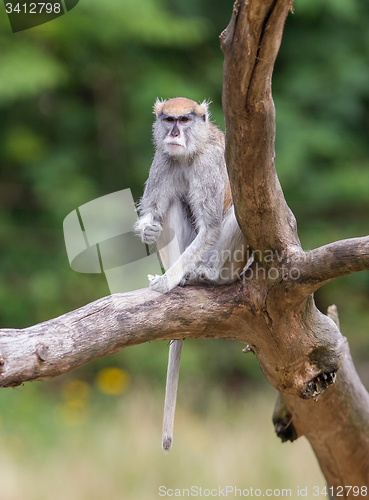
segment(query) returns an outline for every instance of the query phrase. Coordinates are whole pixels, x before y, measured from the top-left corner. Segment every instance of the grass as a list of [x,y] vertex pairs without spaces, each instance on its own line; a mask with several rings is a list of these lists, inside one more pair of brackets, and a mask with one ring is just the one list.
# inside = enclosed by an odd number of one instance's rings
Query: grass
[[268,387],[256,393],[246,393],[240,398],[227,396],[215,389],[206,392],[201,410],[197,410],[186,404],[185,394],[179,397],[176,419],[174,445],[169,455],[165,456],[161,449],[161,427],[163,396],[163,388],[150,388],[147,383],[131,385],[125,394],[114,397],[99,393],[94,386],[80,391],[81,399],[71,397],[70,390],[55,390],[53,385],[45,393],[45,384],[34,383],[15,390],[7,389],[0,392],[0,500],[149,500],[159,498],[159,487],[181,489],[196,486],[204,489],[233,486],[243,489],[258,488],[264,493],[266,489],[291,488],[293,498],[297,498],[297,488],[307,487],[308,495],[303,498],[314,499],[313,486],[324,487],[324,480],[308,443],[303,438],[294,443],[281,444],[274,434],[271,418],[276,393]]

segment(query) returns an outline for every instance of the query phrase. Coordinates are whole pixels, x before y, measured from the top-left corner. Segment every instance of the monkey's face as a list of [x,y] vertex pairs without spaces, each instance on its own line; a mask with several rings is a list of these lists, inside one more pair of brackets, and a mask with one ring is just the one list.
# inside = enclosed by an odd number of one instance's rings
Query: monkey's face
[[174,156],[179,155],[187,155],[188,134],[187,131],[191,126],[193,119],[190,115],[185,115],[177,117],[168,115],[163,115],[161,119],[165,133],[165,137],[163,141],[167,153]]
[[163,101],[157,100],[154,106],[154,112],[156,116],[156,120],[154,124],[154,139],[157,149],[165,154],[175,158],[182,158],[194,155],[202,151],[206,144],[208,138],[209,120],[208,105],[205,101],[200,104],[186,98],[179,97]]
[[163,114],[157,119],[156,126],[156,132],[161,132],[160,134],[156,133],[155,136],[157,146],[165,153],[173,157],[177,157],[190,156],[196,153],[201,149],[200,146],[204,139],[203,136],[206,135],[205,117],[200,117],[192,113],[180,116]]

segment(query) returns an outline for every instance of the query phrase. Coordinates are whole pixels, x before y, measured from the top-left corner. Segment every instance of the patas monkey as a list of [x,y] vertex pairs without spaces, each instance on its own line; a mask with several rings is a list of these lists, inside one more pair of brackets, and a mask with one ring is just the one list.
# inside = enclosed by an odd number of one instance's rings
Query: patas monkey
[[[139,205],[140,215],[135,227],[143,242],[150,244],[156,242],[165,271],[165,275],[152,277],[149,288],[165,294],[179,284],[200,282],[219,285],[233,282],[238,279],[246,264],[247,244],[235,217],[224,154],[224,134],[209,121],[208,102],[199,104],[186,98],[175,98],[164,101],[157,100],[154,106],[155,119],[153,133],[156,151],[145,187],[144,193]],[[163,427],[163,450],[168,453],[172,446],[174,419],[180,362],[183,340],[177,340],[170,343]]]

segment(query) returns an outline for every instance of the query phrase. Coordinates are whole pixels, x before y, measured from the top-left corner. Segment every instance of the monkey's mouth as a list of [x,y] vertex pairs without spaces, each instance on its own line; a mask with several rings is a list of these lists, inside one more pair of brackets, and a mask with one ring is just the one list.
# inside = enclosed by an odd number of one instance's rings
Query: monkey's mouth
[[172,156],[181,156],[186,154],[187,150],[185,146],[186,145],[175,143],[167,143],[165,144],[167,153]]
[[168,139],[164,140],[164,144],[165,143],[167,147],[176,148],[185,148],[185,145],[183,141],[181,141],[173,139],[169,140]]

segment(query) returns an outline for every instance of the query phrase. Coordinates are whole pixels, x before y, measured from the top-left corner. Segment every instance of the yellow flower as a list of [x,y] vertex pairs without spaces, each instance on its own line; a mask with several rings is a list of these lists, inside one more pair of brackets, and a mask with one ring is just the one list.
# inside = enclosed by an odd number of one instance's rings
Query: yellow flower
[[118,368],[108,367],[100,370],[97,374],[95,381],[96,385],[101,392],[108,395],[118,395],[126,392],[130,382],[130,377],[128,373],[124,370]]
[[74,379],[65,383],[62,389],[62,393],[63,397],[67,402],[74,401],[80,401],[84,403],[90,398],[91,394],[91,388],[88,383],[78,379]]

